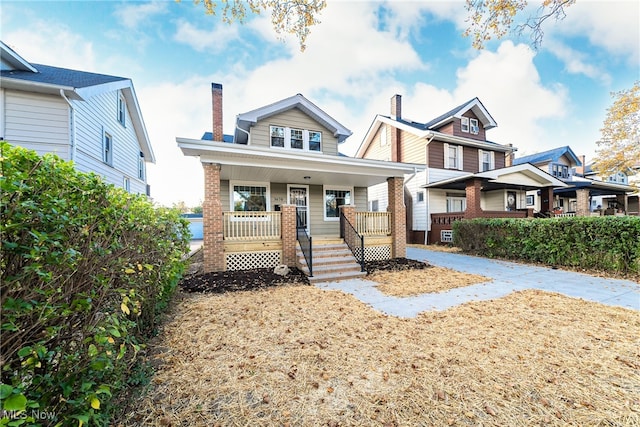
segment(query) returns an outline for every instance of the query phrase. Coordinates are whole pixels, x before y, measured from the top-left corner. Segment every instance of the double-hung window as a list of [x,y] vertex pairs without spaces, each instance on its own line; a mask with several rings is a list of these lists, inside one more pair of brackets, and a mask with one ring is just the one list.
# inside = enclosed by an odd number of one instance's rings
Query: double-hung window
[[318,131],[307,130],[303,129],[290,128],[282,126],[272,126],[270,128],[270,146],[272,147],[299,150],[313,151],[320,152],[322,149],[322,133]]
[[469,132],[469,118],[467,117],[461,117],[461,131],[467,133]]
[[466,197],[462,195],[452,194],[447,194],[446,203],[446,207],[447,213],[460,212],[464,212],[466,209]]
[[470,132],[477,135],[479,132],[479,127],[478,120],[476,119],[471,118],[470,120],[469,118],[470,126]]
[[113,165],[113,139],[111,134],[103,130],[103,162],[109,165]]
[[126,125],[126,102],[124,96],[121,94],[119,94],[118,99],[118,117],[117,115],[118,122],[124,126]]
[[568,178],[568,166],[560,164],[552,164],[552,175],[555,177],[560,178],[564,178],[564,179]]
[[444,169],[452,169],[463,170],[463,147],[458,145],[452,145],[444,142]]
[[492,151],[487,151],[479,149],[478,151],[479,161],[479,172],[483,172],[495,169],[495,153]]
[[268,184],[256,183],[231,183],[232,193],[232,197],[231,199],[233,211],[239,212],[246,211],[268,211],[269,189]]
[[339,207],[343,205],[348,205],[352,204],[353,189],[345,187],[328,187],[324,186],[324,200],[325,204],[324,215],[324,220],[332,221],[335,220],[339,220],[340,215],[340,211]]

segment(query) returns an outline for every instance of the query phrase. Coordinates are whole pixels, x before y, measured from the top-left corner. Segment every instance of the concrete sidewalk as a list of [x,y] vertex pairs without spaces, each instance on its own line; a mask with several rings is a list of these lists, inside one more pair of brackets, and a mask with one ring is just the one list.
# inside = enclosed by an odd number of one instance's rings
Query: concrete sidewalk
[[610,305],[640,310],[640,284],[631,281],[602,278],[578,273],[459,254],[412,248],[407,248],[407,258],[424,261],[432,265],[444,267],[459,271],[486,276],[494,280],[488,282],[451,290],[447,292],[400,298],[386,295],[377,290],[375,282],[359,279],[315,284],[320,288],[341,290],[355,296],[375,309],[384,313],[400,317],[414,317],[420,312],[432,310],[442,310],[471,301],[496,299],[518,290],[537,289],[560,293],[568,296]]

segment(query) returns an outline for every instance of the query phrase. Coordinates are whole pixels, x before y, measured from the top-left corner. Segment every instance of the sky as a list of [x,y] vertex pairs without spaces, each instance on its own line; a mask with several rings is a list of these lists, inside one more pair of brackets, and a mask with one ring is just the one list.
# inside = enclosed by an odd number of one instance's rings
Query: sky
[[[584,154],[589,164],[596,155],[597,143],[612,93],[629,88],[640,78],[640,4],[637,0],[607,1],[576,0],[563,21],[547,20],[541,47],[532,49],[528,35],[509,34],[503,39],[489,42],[483,51],[472,49],[471,40],[462,35],[468,24],[464,1],[329,1],[307,39],[307,50],[301,52],[296,38],[276,36],[268,15],[252,16],[243,24],[224,24],[218,16],[205,15],[203,6],[190,1],[1,1],[0,6],[0,38],[29,62],[131,78],[157,162],[147,168],[153,201],[166,207],[183,201],[187,206],[199,206],[203,199],[203,174],[198,158],[182,156],[175,137],[198,139],[212,128],[211,82],[223,84],[224,133],[233,134],[236,115],[300,93],[354,133],[339,149],[345,154],[354,155],[376,114],[388,115],[393,94],[402,94],[402,117],[424,123],[477,96],[499,126],[487,132],[487,140],[516,146],[517,157],[567,145],[579,156]],[[523,18],[534,12],[537,3],[532,3]]]

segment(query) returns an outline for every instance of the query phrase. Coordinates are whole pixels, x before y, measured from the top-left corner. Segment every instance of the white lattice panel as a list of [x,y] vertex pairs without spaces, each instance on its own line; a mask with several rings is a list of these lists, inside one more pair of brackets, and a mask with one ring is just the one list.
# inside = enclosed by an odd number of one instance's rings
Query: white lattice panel
[[387,245],[382,246],[365,246],[365,260],[367,261],[382,260],[386,260],[391,258],[391,246]]
[[225,256],[227,270],[242,270],[258,268],[272,268],[281,264],[281,251],[269,251],[267,252],[253,252],[231,253],[226,253]]

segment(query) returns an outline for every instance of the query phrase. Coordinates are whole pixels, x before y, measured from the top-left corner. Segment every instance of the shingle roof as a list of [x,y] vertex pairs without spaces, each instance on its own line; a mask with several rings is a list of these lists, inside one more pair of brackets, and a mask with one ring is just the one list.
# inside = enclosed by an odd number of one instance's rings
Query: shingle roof
[[562,156],[566,154],[573,159],[577,166],[582,166],[581,162],[577,156],[573,152],[569,146],[563,146],[550,150],[530,155],[517,158],[514,161],[514,165],[522,164],[527,163],[535,164],[545,162],[557,162]]
[[129,80],[126,78],[100,74],[81,71],[49,66],[40,64],[30,64],[39,71],[36,74],[30,71],[14,70],[1,70],[0,77],[17,79],[26,81],[64,86],[76,88],[81,88],[99,85],[116,81]]

